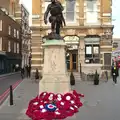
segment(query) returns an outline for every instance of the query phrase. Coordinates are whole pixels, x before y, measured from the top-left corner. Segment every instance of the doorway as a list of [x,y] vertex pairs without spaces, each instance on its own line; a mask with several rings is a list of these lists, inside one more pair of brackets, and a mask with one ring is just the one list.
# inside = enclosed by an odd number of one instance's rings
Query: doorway
[[69,51],[66,56],[66,60],[67,68],[68,71],[78,71],[78,51]]

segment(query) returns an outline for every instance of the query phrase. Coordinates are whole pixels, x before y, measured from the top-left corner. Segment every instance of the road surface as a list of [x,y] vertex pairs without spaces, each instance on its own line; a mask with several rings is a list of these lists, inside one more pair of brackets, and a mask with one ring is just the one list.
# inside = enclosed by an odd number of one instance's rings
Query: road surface
[[5,99],[9,94],[9,88],[11,84],[13,87],[14,90],[19,84],[22,80],[20,74],[21,73],[17,73],[15,74],[2,77],[0,77],[0,104],[3,103],[3,102]]

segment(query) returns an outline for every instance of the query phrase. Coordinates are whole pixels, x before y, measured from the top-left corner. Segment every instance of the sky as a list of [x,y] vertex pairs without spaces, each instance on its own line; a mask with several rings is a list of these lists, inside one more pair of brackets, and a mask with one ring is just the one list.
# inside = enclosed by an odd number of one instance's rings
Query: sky
[[[112,8],[112,22],[114,26],[114,27],[113,34],[114,32],[113,37],[118,38],[120,38],[120,0],[111,0],[113,1]],[[32,0],[21,0],[21,3],[23,3],[25,7],[26,7],[30,14],[30,18],[33,18],[31,17],[32,9]],[[31,25],[31,20],[30,23]]]

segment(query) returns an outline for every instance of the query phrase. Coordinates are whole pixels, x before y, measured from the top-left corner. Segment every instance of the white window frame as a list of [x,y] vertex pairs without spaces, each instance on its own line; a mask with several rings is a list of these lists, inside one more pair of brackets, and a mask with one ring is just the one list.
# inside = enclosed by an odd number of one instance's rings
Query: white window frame
[[14,37],[16,37],[16,29],[14,29]]
[[65,4],[66,8],[65,6],[63,13],[63,15],[66,21],[66,23],[71,24],[75,24],[77,22],[76,17],[77,19],[76,15],[77,17],[76,12],[76,8],[77,0],[75,0],[75,4],[74,15],[74,20],[72,21],[67,21],[66,18],[66,11],[67,6],[66,6],[66,2],[65,0]]
[[2,31],[3,23],[2,19],[1,21],[0,19],[0,31]]
[[9,24],[8,29],[8,34],[11,35],[11,26]]
[[19,30],[17,30],[17,39],[19,39]]
[[2,51],[2,37],[0,37],[0,51]]
[[[90,1],[90,0],[85,0],[84,9],[85,19],[84,24],[87,25],[99,25],[100,24],[98,10],[99,10],[98,7],[98,0],[91,0],[92,1],[96,2],[95,6],[96,4],[96,9],[92,9],[94,10],[90,12],[90,10],[88,10],[87,6],[87,2]],[[91,20],[90,22],[90,18],[93,18],[94,20],[95,16],[94,19],[91,15],[91,17],[87,17],[88,12],[89,13],[93,13],[91,12],[95,13],[97,18],[96,17],[96,21],[92,22]]]
[[19,53],[19,43],[17,43],[17,53]]
[[11,52],[11,43],[12,42],[8,41],[8,52]]
[[14,53],[16,53],[16,42],[14,42]]

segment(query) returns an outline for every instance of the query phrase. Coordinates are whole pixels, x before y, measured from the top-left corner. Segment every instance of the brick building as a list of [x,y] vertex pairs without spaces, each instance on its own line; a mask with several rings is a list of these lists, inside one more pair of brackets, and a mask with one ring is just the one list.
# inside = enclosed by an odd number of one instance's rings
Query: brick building
[[3,73],[13,72],[13,69],[16,65],[21,66],[21,49],[20,51],[21,45],[21,27],[14,19],[9,16],[7,10],[4,8],[0,8],[0,74]]
[[30,44],[29,44],[31,40],[31,31],[29,25],[29,13],[26,8],[25,8],[23,4],[19,4],[19,0],[17,0],[15,4],[15,11],[14,16],[17,22],[21,25],[22,37],[22,49],[21,47],[22,51],[22,67],[26,65],[29,65],[30,52],[29,49],[30,51],[29,47],[30,49]]
[[[97,69],[99,73],[104,72],[102,71],[106,70],[110,71],[111,67],[111,63],[112,41],[112,35],[113,31],[112,18],[112,11],[111,7],[112,3],[112,0],[60,0],[62,4],[64,7],[64,11],[63,13],[66,20],[66,22],[67,26],[62,29],[61,32],[61,36],[63,36],[66,43],[68,47],[68,52],[66,57],[67,61],[67,66],[68,70],[79,71],[80,66],[80,62],[82,65],[82,71],[86,73],[94,72]],[[46,25],[45,25],[43,20],[44,14],[45,11],[47,6],[50,2],[50,0],[32,0],[32,16],[33,14],[32,23],[32,70],[34,73],[35,67],[42,71],[43,63],[43,50],[41,46],[44,36],[48,34],[50,31],[50,24]]]
[[28,11],[23,4],[20,4],[20,0],[3,0],[5,1],[0,1],[1,6],[5,8],[5,9],[9,11],[9,16],[10,16],[16,20],[21,26],[21,31],[22,31],[21,33],[22,43],[21,47],[22,51],[22,62],[21,66],[23,67],[24,65],[28,65],[29,63],[30,52],[29,50],[31,38],[30,36],[31,32],[29,25],[29,13]]

